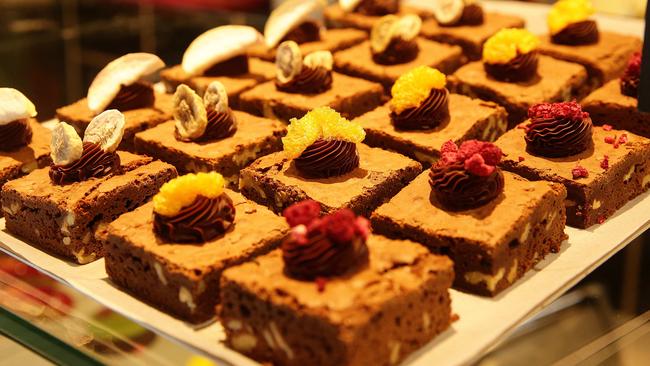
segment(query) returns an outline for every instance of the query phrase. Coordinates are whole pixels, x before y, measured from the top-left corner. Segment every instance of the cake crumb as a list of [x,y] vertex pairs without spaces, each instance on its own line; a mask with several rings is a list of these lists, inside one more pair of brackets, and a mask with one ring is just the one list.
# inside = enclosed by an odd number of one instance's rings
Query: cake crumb
[[325,289],[327,283],[327,279],[323,277],[317,277],[315,280],[316,285],[318,292],[322,293]]
[[518,159],[519,162],[523,162],[525,159],[525,157],[521,156],[519,156]]

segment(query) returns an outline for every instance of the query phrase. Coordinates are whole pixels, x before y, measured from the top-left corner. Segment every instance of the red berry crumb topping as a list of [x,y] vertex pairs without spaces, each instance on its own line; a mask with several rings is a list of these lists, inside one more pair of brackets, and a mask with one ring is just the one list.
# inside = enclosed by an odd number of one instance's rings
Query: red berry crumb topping
[[287,221],[291,228],[300,225],[307,225],[315,219],[319,217],[321,208],[319,203],[313,200],[304,200],[287,208],[283,211],[283,215]]
[[636,51],[630,58],[626,69],[623,75],[620,80],[620,85],[621,93],[628,96],[633,97],[637,97],[640,82],[641,64],[642,66],[641,53]]
[[604,142],[610,144],[614,144],[615,140],[616,142],[616,137],[614,136],[607,136],[604,138]]
[[603,159],[600,164],[601,168],[605,170],[607,170],[609,167],[609,156],[604,154]]
[[602,127],[603,130],[605,131],[609,131],[613,130],[613,127],[612,126],[608,124],[604,124]]
[[324,292],[327,282],[327,278],[323,277],[317,277],[315,280],[316,285],[317,287],[317,291],[320,292]]
[[573,179],[585,178],[588,177],[589,173],[588,173],[587,169],[579,165],[578,165],[572,169],[572,173]]
[[496,168],[501,159],[503,154],[500,148],[493,144],[488,142],[483,142],[476,140],[471,140],[463,142],[459,148],[451,139],[442,145],[441,152],[442,156],[438,164],[443,166],[463,162],[465,170],[475,175],[484,177],[492,174]]
[[620,144],[624,144],[628,142],[628,137],[626,133],[624,133],[619,137],[618,142]]
[[604,216],[599,216],[598,218],[598,222],[599,224],[603,224],[606,220],[606,217]]
[[519,156],[518,159],[519,162],[523,162],[525,159],[525,157],[521,156]]
[[575,100],[570,102],[552,103],[547,103],[537,104],[529,108],[528,113],[528,117],[532,119],[568,119],[577,120],[590,117],[588,113],[583,111],[580,105]]

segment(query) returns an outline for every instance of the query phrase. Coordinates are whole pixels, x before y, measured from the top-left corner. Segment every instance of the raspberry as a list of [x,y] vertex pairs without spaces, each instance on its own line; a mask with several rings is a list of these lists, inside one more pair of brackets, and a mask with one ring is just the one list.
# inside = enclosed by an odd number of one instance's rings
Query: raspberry
[[173,216],[179,213],[183,207],[190,205],[199,195],[209,198],[215,198],[223,192],[225,181],[221,174],[214,172],[183,175],[171,180],[163,185],[160,189],[159,193],[153,197],[154,211],[163,216]]
[[575,101],[570,101],[572,102],[546,103],[536,104],[529,108],[528,113],[528,117],[532,119],[564,119],[579,120],[590,117],[587,112],[582,111],[581,106]]
[[572,169],[572,173],[573,179],[585,178],[588,177],[589,173],[588,173],[587,169],[579,165],[578,165]]
[[503,154],[500,148],[491,143],[484,143],[483,147],[480,153],[484,159],[486,164],[495,166],[500,162]]
[[599,224],[603,224],[606,220],[606,217],[604,216],[599,216],[598,218],[598,222]]
[[283,215],[287,221],[291,228],[300,225],[307,225],[320,216],[321,207],[319,203],[313,200],[305,200],[290,206],[283,211]]
[[432,89],[441,89],[445,88],[446,82],[446,76],[436,69],[426,66],[419,66],[405,73],[396,81],[391,90],[392,98],[390,102],[390,107],[393,112],[398,114],[409,108],[417,107],[429,96]]
[[628,137],[626,133],[624,133],[619,137],[618,142],[620,144],[626,144],[628,141]]
[[327,282],[327,278],[323,277],[317,277],[314,282],[315,282],[317,289],[317,290],[319,293],[324,292]]
[[603,130],[606,131],[610,131],[614,128],[612,126],[608,124],[604,124],[602,127]]
[[519,156],[518,159],[519,162],[523,162],[525,159],[525,157],[521,156]]
[[641,53],[637,51],[631,55],[629,60],[624,74],[624,78],[640,78],[641,66],[642,62]]
[[609,167],[609,156],[604,154],[603,159],[600,164],[601,168],[605,170],[607,170]]
[[616,136],[612,137],[613,136],[607,136],[604,138],[604,142],[610,144],[614,144],[614,143],[616,140]]
[[491,143],[474,140],[470,140],[463,142],[459,148],[454,142],[450,140],[443,144],[441,149],[442,157],[437,165],[447,165],[459,162],[464,162],[465,169],[471,173],[481,176],[488,176],[494,171],[495,167],[501,160],[503,153],[497,146]]
[[485,177],[490,175],[495,171],[495,166],[487,165],[483,157],[479,154],[475,154],[470,158],[465,161],[464,166],[467,171],[475,175]]

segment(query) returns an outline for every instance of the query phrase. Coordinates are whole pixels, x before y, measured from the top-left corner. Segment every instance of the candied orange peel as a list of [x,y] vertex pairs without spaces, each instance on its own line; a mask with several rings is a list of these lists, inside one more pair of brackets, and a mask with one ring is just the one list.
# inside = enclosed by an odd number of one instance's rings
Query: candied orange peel
[[154,212],[163,216],[172,216],[176,215],[185,207],[191,204],[200,195],[209,198],[215,198],[224,192],[225,181],[222,175],[216,172],[212,172],[191,174],[184,175],[171,180],[163,185],[158,193],[153,197]]
[[484,45],[483,54],[483,61],[486,62],[496,64],[509,62],[520,54],[526,54],[536,49],[539,44],[539,39],[528,30],[517,28],[507,28],[501,30],[487,40]]
[[563,30],[567,26],[571,24],[587,20],[590,16],[594,14],[594,9],[590,0],[560,0],[552,6],[547,18],[547,21],[550,33],[554,35]]
[[365,137],[365,132],[360,124],[348,120],[330,107],[319,107],[309,112],[299,119],[293,118],[290,122],[287,135],[282,140],[285,153],[289,158],[293,159],[299,157],[304,150],[320,138],[342,140],[357,143],[362,142]]
[[417,66],[398,78],[391,90],[392,98],[390,102],[390,107],[393,112],[398,114],[409,108],[414,108],[419,106],[429,95],[432,89],[441,89],[446,87],[446,75],[436,69],[426,66]]

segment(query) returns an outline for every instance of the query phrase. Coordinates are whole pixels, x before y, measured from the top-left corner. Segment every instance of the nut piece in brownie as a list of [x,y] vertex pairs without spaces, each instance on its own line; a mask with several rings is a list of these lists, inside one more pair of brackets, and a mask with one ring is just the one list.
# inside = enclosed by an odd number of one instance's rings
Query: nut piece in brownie
[[124,137],[120,146],[120,150],[134,151],[133,139],[136,133],[168,120],[171,116],[171,96],[154,90],[153,84],[146,79],[165,66],[164,62],[156,55],[145,53],[131,53],[118,58],[109,63],[97,75],[88,89],[87,97],[69,105],[57,109],[56,114],[58,120],[72,125],[82,135],[94,117],[105,110],[116,109],[124,113],[126,123],[124,131]]
[[410,14],[400,18],[391,15],[381,18],[372,29],[370,40],[335,54],[335,69],[342,73],[381,83],[388,94],[393,83],[402,75],[415,67],[424,65],[434,67],[445,73],[450,73],[466,62],[460,47],[435,42],[418,37],[422,20],[416,15]]
[[562,0],[555,3],[548,16],[549,34],[542,37],[539,52],[555,58],[577,63],[585,66],[589,77],[587,86],[592,90],[606,82],[622,75],[625,69],[628,58],[642,47],[642,42],[638,37],[603,31],[599,31],[596,20],[590,18],[594,11],[590,0]]
[[333,52],[350,47],[367,39],[367,34],[364,30],[352,29],[334,29],[328,30],[324,27],[322,14],[326,3],[320,0],[289,0],[281,3],[270,15],[266,23],[264,30],[265,44],[252,47],[248,52],[249,55],[268,61],[274,61],[277,46],[284,41],[291,40],[297,42],[303,54],[308,54],[315,51],[323,50]]
[[327,107],[321,107],[312,111],[299,120],[294,119],[289,126],[287,136],[283,138],[284,151],[260,158],[240,173],[240,190],[246,196],[279,212],[294,203],[307,199],[312,199],[319,202],[326,213],[346,206],[359,214],[368,214],[385,200],[395,194],[410,181],[416,177],[422,169],[419,163],[399,154],[376,148],[371,148],[360,143],[365,138],[365,133],[360,125],[346,120],[333,110]]
[[227,269],[221,279],[221,302],[217,311],[226,332],[226,345],[259,361],[267,361],[279,366],[320,365],[340,365],[353,366],[397,364],[446,329],[453,320],[449,291],[454,275],[451,261],[447,257],[431,254],[426,248],[404,240],[394,240],[370,234],[368,221],[345,208],[319,219],[319,205],[312,201],[305,201],[285,211],[292,230],[282,244],[282,248],[244,264]]
[[502,168],[518,174],[530,180],[545,180],[561,183],[567,187],[568,195],[566,202],[567,216],[567,224],[579,228],[587,228],[595,224],[601,223],[629,201],[646,190],[650,181],[650,140],[625,131],[615,130],[610,126],[594,127],[588,113],[584,112],[576,102],[537,105],[531,108],[527,122],[503,135],[496,143],[506,155],[502,162]]
[[293,118],[299,118],[312,109],[323,106],[328,106],[336,110],[348,118],[353,118],[375,108],[380,104],[383,94],[382,88],[379,84],[333,72],[333,57],[329,51],[317,51],[303,56],[298,44],[293,41],[286,41],[278,46],[276,62],[277,75],[275,80],[263,83],[244,93],[240,97],[240,109],[252,114],[273,119],[278,119],[286,122]]
[[210,29],[193,40],[184,53],[181,65],[177,65],[161,71],[161,77],[166,84],[169,90],[174,90],[179,84],[186,84],[202,95],[210,84],[217,79],[225,86],[232,105],[237,108],[240,94],[258,84],[274,77],[275,71],[273,64],[247,55],[248,51],[254,46],[263,44],[263,36],[252,27],[239,25],[227,25]]
[[359,117],[355,120],[366,130],[365,144],[395,151],[412,158],[426,165],[430,165],[440,157],[438,146],[449,140],[457,142],[473,139],[479,139],[485,141],[493,141],[507,130],[507,114],[504,108],[494,103],[470,98],[459,94],[450,94],[446,88],[446,76],[437,70],[424,66],[420,66],[408,72],[399,78],[392,89],[392,99],[389,103]]
[[638,110],[638,87],[640,83],[641,52],[636,52],[630,59],[625,73],[621,78],[609,81],[602,87],[596,90],[581,102],[584,110],[588,112],[594,124],[598,125],[609,124],[617,129],[626,130],[645,137],[650,137],[650,113],[642,112]]
[[325,20],[328,26],[332,28],[352,28],[370,31],[375,24],[384,16],[390,14],[398,16],[409,14],[417,14],[423,16],[430,16],[429,12],[420,9],[416,7],[407,6],[403,5],[401,0],[353,0],[349,1],[343,0],[338,0],[336,4],[333,4],[325,8],[324,13]]
[[101,235],[106,249],[106,271],[113,282],[135,296],[179,318],[194,323],[205,322],[213,317],[219,296],[219,282],[222,271],[227,268],[250,260],[275,248],[286,234],[288,228],[284,220],[263,207],[249,201],[238,193],[223,188],[225,181],[217,172],[184,175],[171,181],[163,186],[153,200],[132,212],[123,215],[111,223]]
[[225,87],[218,81],[214,81],[201,99],[192,89],[183,84],[178,87],[174,96],[174,119],[136,135],[136,152],[158,158],[175,166],[181,174],[206,171],[216,171],[224,176],[229,185],[236,187],[239,179],[239,171],[257,158],[282,149],[281,138],[286,132],[286,125],[282,122],[261,118],[239,111],[233,111],[228,105],[228,97]]
[[176,176],[176,169],[168,164],[125,152],[115,152],[122,138],[125,123],[123,114],[115,110],[108,110],[95,117],[88,127],[82,142],[73,127],[63,122],[59,123],[52,133],[51,156],[53,163],[49,168],[38,169],[23,177],[5,184],[2,191],[2,205],[5,216],[6,229],[11,233],[24,239],[32,245],[51,253],[67,258],[80,264],[90,263],[104,255],[104,247],[94,236],[98,228],[144,203],[168,180]]
[[451,140],[442,146],[442,159],[427,172],[423,173],[387,203],[378,208],[372,215],[372,224],[375,231],[390,237],[401,237],[416,241],[428,247],[434,252],[446,254],[452,259],[456,275],[454,287],[477,294],[493,296],[510,286],[550,252],[558,252],[565,238],[564,229],[566,220],[564,202],[567,193],[561,184],[545,182],[532,182],[507,172],[503,172],[496,166],[501,158],[501,151],[492,144],[470,140],[457,147]]

